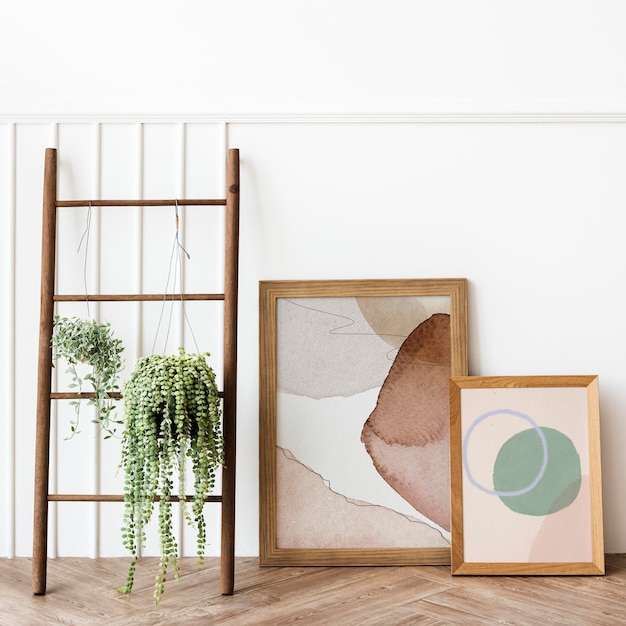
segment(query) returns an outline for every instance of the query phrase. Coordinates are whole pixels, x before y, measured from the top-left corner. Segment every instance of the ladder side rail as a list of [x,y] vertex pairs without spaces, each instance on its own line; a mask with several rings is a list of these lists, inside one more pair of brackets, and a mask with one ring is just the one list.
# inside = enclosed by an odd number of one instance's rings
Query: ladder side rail
[[236,420],[237,386],[237,337],[238,291],[239,223],[240,184],[239,163],[239,151],[231,148],[228,152],[226,191],[227,191],[225,241],[224,324],[224,339],[223,424],[225,464],[222,474],[222,501],[221,554],[221,590],[223,595],[232,595],[234,590],[235,513]]
[[42,230],[41,292],[38,361],[37,404],[34,497],[33,552],[32,592],[38,595],[46,593],[48,513],[49,465],[50,435],[50,397],[52,377],[52,354],[51,341],[53,329],[54,305],[56,236],[57,156],[55,149],[47,149],[45,156]]

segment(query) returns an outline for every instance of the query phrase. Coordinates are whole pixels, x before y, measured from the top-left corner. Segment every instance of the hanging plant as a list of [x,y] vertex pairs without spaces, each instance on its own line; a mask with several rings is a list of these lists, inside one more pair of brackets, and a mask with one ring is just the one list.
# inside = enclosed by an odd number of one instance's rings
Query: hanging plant
[[[94,392],[94,397],[88,399],[88,404],[97,407],[97,418],[94,422],[99,424],[106,433],[105,439],[115,435],[115,426],[121,424],[121,420],[114,419],[114,402],[108,393],[119,390],[118,382],[123,363],[121,356],[124,348],[121,340],[114,338],[110,324],[97,322],[93,320],[55,316],[53,323],[53,334],[51,343],[55,358],[65,360],[68,365],[66,372],[70,374],[72,381],[68,386],[82,394],[84,382],[89,382]],[[71,437],[79,433],[78,429],[81,403],[80,399],[69,402],[74,408],[76,418],[70,423]],[[91,367],[86,374],[80,373],[79,362]]]
[[[170,567],[178,579],[177,545],[172,526],[172,509],[170,497],[174,490],[174,477],[178,477],[178,494],[187,522],[197,529],[197,554],[202,564],[206,542],[206,528],[203,513],[206,498],[214,488],[217,469],[223,464],[223,440],[221,428],[221,406],[214,374],[206,359],[210,353],[186,354],[181,347],[177,356],[154,355],[139,359],[136,368],[123,387],[125,422],[120,467],[125,469],[123,540],[132,557],[125,585],[119,592],[131,593],[139,549],[145,538],[143,530],[151,518],[155,501],[159,498],[160,563],[154,590],[154,600],[158,603],[163,593],[167,573]],[[187,460],[191,460],[194,478],[194,491],[190,513],[185,501],[185,476]]]

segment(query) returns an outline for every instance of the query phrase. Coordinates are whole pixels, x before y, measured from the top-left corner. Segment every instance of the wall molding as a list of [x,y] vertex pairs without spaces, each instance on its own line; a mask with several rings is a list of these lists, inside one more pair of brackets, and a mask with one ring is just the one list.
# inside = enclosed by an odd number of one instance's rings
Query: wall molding
[[161,123],[267,124],[368,124],[373,123],[396,124],[524,124],[551,124],[568,123],[587,124],[626,123],[626,105],[618,110],[608,111],[493,111],[393,112],[306,112],[269,113],[259,112],[221,113],[199,113],[178,112],[156,113],[132,113],[90,112],[86,113],[50,112],[26,113],[22,112],[0,112],[0,123]]

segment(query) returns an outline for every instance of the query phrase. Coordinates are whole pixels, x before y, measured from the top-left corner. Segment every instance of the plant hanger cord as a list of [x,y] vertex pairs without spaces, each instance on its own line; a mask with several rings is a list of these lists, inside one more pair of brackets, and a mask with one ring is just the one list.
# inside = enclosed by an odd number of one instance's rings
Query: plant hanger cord
[[88,206],[85,230],[82,235],[77,250],[77,254],[79,253],[84,240],[85,246],[83,268],[83,283],[84,287],[87,312],[87,317],[91,320],[89,296],[88,293],[87,274],[89,239],[91,228],[92,206],[91,201],[89,201]]
[[[167,277],[161,309],[153,344],[152,349],[152,354],[154,354],[158,339],[167,301],[171,302],[167,327],[163,348],[163,355],[167,350],[173,315],[173,306],[175,298],[177,281],[179,285],[181,310],[182,314],[191,334],[197,352],[200,352],[192,326],[186,312],[182,291],[183,277],[182,254],[184,254],[190,261],[191,257],[189,253],[180,241],[180,221],[178,200],[175,198],[175,231],[168,269]],[[174,275],[171,293],[171,298],[168,297],[170,282],[172,275],[172,264],[174,264],[173,271]]]

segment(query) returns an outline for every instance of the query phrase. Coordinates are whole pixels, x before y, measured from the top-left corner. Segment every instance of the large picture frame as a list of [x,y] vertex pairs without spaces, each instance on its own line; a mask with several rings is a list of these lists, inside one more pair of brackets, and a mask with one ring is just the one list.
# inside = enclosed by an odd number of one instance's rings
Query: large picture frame
[[392,565],[450,564],[449,407],[449,377],[467,374],[467,279],[344,280],[326,281],[260,281],[260,565]]
[[604,561],[598,376],[505,376],[501,377],[454,377],[450,380],[452,523],[452,574],[546,575],[550,574],[595,575],[604,574]]

